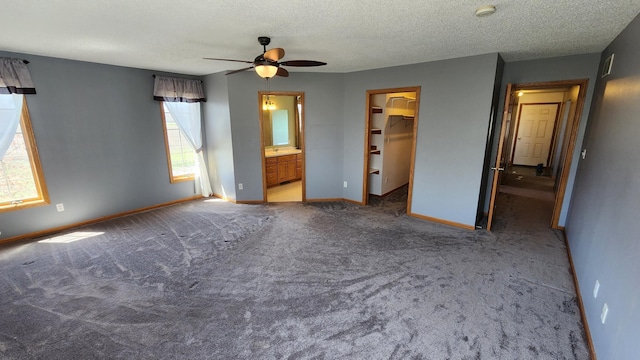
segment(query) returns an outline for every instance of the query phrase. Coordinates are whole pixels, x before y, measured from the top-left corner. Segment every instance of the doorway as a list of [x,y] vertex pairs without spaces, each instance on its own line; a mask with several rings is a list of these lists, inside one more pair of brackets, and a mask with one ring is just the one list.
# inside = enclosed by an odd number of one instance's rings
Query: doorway
[[576,139],[585,99],[588,79],[550,82],[507,84],[501,130],[495,162],[487,223],[487,230],[490,230],[494,216],[500,216],[500,211],[496,209],[496,197],[499,192],[553,202],[553,210],[549,215],[551,227],[555,229],[563,228],[559,223]]
[[306,200],[305,181],[304,120],[304,92],[258,92],[262,158],[263,180],[263,198],[265,202],[302,202]]
[[363,186],[362,201],[363,205],[372,204],[383,204],[387,200],[399,204],[407,213],[411,213],[411,199],[416,139],[420,98],[420,87],[400,88],[372,90],[367,91],[366,106],[364,153]]

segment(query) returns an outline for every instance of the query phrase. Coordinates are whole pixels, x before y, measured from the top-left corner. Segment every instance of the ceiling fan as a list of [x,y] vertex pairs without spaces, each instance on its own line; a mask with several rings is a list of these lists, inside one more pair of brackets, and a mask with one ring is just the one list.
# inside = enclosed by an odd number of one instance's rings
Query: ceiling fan
[[259,76],[267,79],[277,75],[277,76],[288,77],[289,72],[281,66],[306,67],[322,66],[327,64],[324,62],[309,60],[292,60],[279,62],[285,55],[284,49],[280,48],[274,48],[267,51],[266,46],[270,44],[271,39],[268,37],[259,37],[258,41],[263,47],[263,53],[259,55],[252,61],[228,59],[216,58],[203,58],[207,60],[227,61],[247,63],[252,65],[246,68],[235,70],[229,72],[225,75],[229,75],[247,70],[254,69]]

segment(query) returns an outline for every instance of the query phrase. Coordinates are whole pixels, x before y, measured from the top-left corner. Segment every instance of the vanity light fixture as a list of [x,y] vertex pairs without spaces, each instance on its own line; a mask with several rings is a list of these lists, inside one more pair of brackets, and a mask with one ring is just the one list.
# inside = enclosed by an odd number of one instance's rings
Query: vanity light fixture
[[263,105],[263,110],[276,110],[276,106],[274,102],[270,100],[269,95],[267,95],[267,98]]

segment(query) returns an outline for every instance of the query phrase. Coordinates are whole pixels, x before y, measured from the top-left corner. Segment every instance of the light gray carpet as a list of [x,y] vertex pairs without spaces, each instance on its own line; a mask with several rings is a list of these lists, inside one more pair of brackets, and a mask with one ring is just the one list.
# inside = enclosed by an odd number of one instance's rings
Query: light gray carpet
[[69,243],[32,243],[0,249],[0,359],[471,359],[588,359],[588,354],[563,240],[542,221],[549,203],[532,199],[523,202],[513,195],[500,194],[495,233],[461,230],[411,218],[383,206],[363,207],[342,203],[243,205],[198,200],[77,229],[105,234]]
[[511,194],[519,196],[550,201],[555,201],[555,195],[553,192],[537,190],[519,187],[515,187],[504,185],[499,186],[499,192]]
[[512,166],[508,168],[502,183],[502,185],[513,187],[550,192],[554,192],[554,180],[549,176],[550,169],[546,168],[545,167],[544,172],[540,177],[536,173],[536,167],[516,166]]

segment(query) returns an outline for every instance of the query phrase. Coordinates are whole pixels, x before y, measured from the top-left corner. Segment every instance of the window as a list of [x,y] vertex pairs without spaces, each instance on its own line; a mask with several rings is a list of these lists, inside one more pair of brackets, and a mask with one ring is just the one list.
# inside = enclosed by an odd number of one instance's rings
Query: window
[[[194,150],[178,125],[168,108],[165,102],[161,102],[164,133],[165,135],[165,142],[169,171],[171,182],[194,180],[196,164],[195,154]],[[175,107],[188,107],[195,104],[190,103],[171,103]]]
[[0,100],[0,211],[8,211],[19,208],[50,203],[48,195],[33,133],[26,101],[23,95],[6,95],[2,94]]

